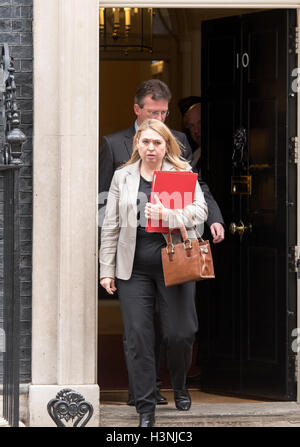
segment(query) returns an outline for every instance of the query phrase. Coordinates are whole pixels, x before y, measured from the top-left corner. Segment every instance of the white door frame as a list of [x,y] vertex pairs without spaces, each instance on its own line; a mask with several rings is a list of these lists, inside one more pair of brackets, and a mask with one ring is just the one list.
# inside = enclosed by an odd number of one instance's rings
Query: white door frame
[[248,0],[244,1],[240,0],[233,0],[229,1],[225,0],[213,1],[190,0],[186,1],[178,0],[154,0],[148,1],[138,0],[134,1],[120,0],[99,0],[99,6],[104,7],[137,7],[141,8],[145,7],[162,8],[203,8],[201,9],[212,8],[228,9],[235,8],[267,8],[272,9],[279,8],[283,9],[298,8],[300,5],[299,1],[291,0],[287,0],[286,2],[278,0]]

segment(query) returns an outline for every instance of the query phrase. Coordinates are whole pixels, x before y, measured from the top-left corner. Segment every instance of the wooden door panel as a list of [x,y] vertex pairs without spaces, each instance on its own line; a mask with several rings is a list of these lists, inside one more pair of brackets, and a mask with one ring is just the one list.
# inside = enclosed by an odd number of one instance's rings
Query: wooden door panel
[[274,396],[289,400],[287,359],[288,355],[287,345],[288,335],[286,298],[287,288],[287,240],[288,232],[286,214],[287,174],[288,167],[287,146],[288,115],[287,111],[288,95],[287,89],[288,43],[288,11],[268,11],[267,13],[251,14],[242,18],[243,40],[249,44],[244,49],[249,55],[249,66],[243,73],[243,116],[247,123],[249,137],[248,152],[248,167],[252,180],[253,189],[250,197],[242,205],[242,214],[252,225],[252,234],[243,239],[242,262],[243,266],[241,294],[248,297],[242,312],[243,325],[241,335],[241,345],[242,361],[241,382],[243,392],[252,395],[262,394],[267,397]]
[[[219,282],[213,282],[211,285],[210,298],[210,314],[214,316],[210,321],[209,344],[212,347],[210,355],[216,359],[235,359],[237,354],[236,349],[237,342],[236,304],[235,277],[235,270],[231,268],[235,263],[236,255],[236,251],[234,247],[227,248],[224,246],[220,249],[219,256],[215,256],[216,260],[215,265],[215,274],[219,276],[224,274],[227,278],[226,285]],[[233,293],[228,294],[227,286]],[[228,261],[224,265],[224,258]]]
[[237,62],[234,56],[238,51],[238,41],[236,35],[230,35],[222,34],[221,36],[211,37],[208,44],[208,66],[210,82],[208,88],[212,86],[214,88],[235,87],[237,81],[236,76],[236,66]]
[[[255,58],[255,63],[249,63],[248,78],[248,82],[258,82],[276,80],[278,77],[278,33],[277,29],[271,29],[267,28],[262,30],[249,32],[248,37],[248,45],[247,52],[249,55],[249,61],[253,61]],[[265,50],[266,46],[268,49],[267,53]]]
[[[295,242],[296,214],[295,203],[288,207],[288,197],[295,201],[296,178],[295,169],[289,162],[288,138],[295,129],[296,106],[288,92],[288,67],[290,63],[289,40],[289,21],[295,22],[295,13],[287,10],[276,10],[205,22],[202,31],[203,58],[202,83],[203,100],[202,119],[202,162],[207,181],[222,210],[227,231],[230,223],[242,221],[248,228],[241,236],[227,232],[225,242],[212,248],[217,269],[216,280],[211,282],[200,306],[201,364],[203,372],[202,387],[229,393],[288,400],[296,398],[296,388],[293,382],[292,354],[289,345],[291,328],[296,326],[296,274],[288,270],[290,245]],[[231,175],[251,177],[251,194],[238,194],[231,190]],[[246,139],[239,162],[233,159],[233,136],[237,128],[246,128]],[[218,75],[218,60],[224,64]],[[289,183],[289,175],[293,182],[293,187]],[[294,123],[292,132],[290,123]]]
[[[265,246],[257,247],[253,247],[249,246],[247,252],[249,270],[248,275],[256,280],[250,282],[245,301],[247,308],[248,321],[247,346],[245,355],[246,361],[265,362],[273,364],[278,362],[277,352],[278,342],[278,335],[277,331],[278,323],[278,315],[276,310],[278,301],[277,267],[278,263],[278,254],[276,249]],[[264,267],[262,270],[262,263]]]
[[[277,211],[277,173],[278,161],[277,157],[278,147],[278,103],[276,98],[251,98],[248,100],[249,158],[249,171],[252,181],[252,193],[246,206],[251,217],[254,232],[258,235],[261,230],[265,238],[266,232],[273,228],[275,224],[274,218]],[[268,233],[271,238],[275,235]]]
[[[203,154],[204,166],[202,174],[208,183],[217,202],[222,200],[222,210],[225,221],[228,221],[231,217],[231,212],[232,202],[230,194],[230,178],[232,162],[231,159],[233,150],[232,143],[232,137],[238,121],[238,113],[236,101],[223,99],[225,100],[217,100],[213,103],[208,101],[204,107],[206,111],[205,121],[207,124],[205,134],[203,137],[205,140],[205,147],[209,147],[209,150]],[[228,192],[224,196],[224,191]]]

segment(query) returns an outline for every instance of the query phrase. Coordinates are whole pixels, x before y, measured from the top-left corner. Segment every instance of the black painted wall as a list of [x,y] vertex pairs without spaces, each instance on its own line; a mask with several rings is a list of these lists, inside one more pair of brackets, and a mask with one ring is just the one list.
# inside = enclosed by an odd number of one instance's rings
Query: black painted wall
[[[23,155],[22,159],[24,163],[20,173],[20,214],[21,266],[21,322],[20,383],[26,383],[31,381],[31,315],[32,281],[32,160],[33,110],[33,45],[32,34],[33,0],[0,0],[0,43],[8,43],[11,55],[14,59],[18,106],[21,112],[21,129],[27,137],[27,141],[23,147]],[[2,256],[3,234],[1,228],[3,224],[3,185],[0,178],[0,281],[3,277],[2,268],[3,260]],[[0,145],[3,140],[3,126],[0,126]],[[0,286],[0,303],[2,299],[2,290]]]

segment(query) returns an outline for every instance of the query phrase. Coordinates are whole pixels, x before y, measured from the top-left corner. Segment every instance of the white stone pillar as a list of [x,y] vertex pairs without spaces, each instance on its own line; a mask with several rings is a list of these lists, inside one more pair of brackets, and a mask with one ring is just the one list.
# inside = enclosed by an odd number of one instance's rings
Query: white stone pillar
[[94,415],[87,426],[99,426],[99,388],[97,384],[97,192],[98,142],[98,94],[99,54],[98,29],[98,0],[34,0],[34,187],[33,228],[32,381],[29,392],[30,426],[55,426],[47,411],[47,403],[63,388],[71,388],[83,395],[94,407]]

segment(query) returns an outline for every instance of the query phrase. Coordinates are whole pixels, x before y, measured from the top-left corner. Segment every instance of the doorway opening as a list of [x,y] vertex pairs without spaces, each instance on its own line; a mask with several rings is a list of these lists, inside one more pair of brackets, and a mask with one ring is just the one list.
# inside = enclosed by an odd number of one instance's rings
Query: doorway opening
[[[296,286],[297,280],[294,262],[297,239],[296,203],[297,171],[293,150],[293,138],[297,135],[296,96],[290,88],[290,75],[297,62],[293,38],[297,22],[296,10],[164,9],[157,14],[153,37],[153,54],[127,54],[100,51],[100,143],[103,136],[129,127],[134,123],[133,99],[136,88],[143,80],[156,77],[167,83],[173,93],[167,125],[181,131],[184,123],[177,103],[181,98],[194,95],[202,97],[201,148],[201,168],[203,177],[210,188],[223,214],[225,230],[225,241],[213,247],[216,275],[214,283],[198,284],[196,298],[199,320],[199,332],[195,341],[193,362],[188,387],[198,393],[201,402],[218,402],[245,399],[258,401],[275,400],[296,400],[295,362],[297,354],[292,350],[293,331],[297,326]],[[122,318],[117,298],[112,299],[103,290],[99,290],[99,382],[103,400],[126,402],[128,382],[122,339]],[[161,372],[165,394],[172,388],[165,363]],[[157,61],[161,62],[159,71],[155,65]],[[205,234],[211,239],[208,227]]]

